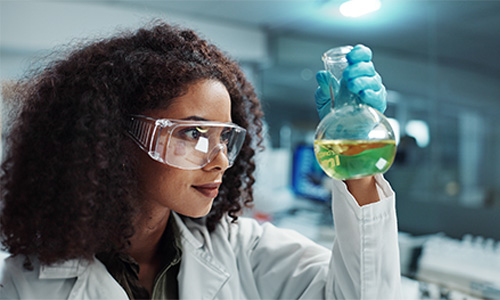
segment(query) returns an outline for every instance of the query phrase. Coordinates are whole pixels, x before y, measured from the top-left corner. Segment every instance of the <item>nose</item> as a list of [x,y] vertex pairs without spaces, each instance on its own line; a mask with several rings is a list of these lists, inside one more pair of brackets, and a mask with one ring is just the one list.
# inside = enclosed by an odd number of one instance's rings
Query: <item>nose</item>
[[228,160],[226,148],[222,145],[218,145],[212,152],[210,156],[210,162],[202,168],[207,171],[212,170],[220,170],[225,171],[229,166],[229,160]]

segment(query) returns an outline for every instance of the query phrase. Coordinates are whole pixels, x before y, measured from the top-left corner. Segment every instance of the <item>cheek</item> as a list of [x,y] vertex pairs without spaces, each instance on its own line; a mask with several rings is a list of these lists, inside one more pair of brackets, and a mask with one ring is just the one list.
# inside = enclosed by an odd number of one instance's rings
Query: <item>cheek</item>
[[171,173],[169,167],[153,160],[145,154],[141,156],[141,158],[139,161],[138,173],[140,184],[142,194],[149,198],[158,198],[159,194],[165,194],[171,189],[174,184],[175,178]]
[[144,177],[145,180],[143,185],[147,192],[155,194],[163,194],[163,197],[170,195],[175,195],[175,188],[180,189],[182,184],[186,180],[181,180],[182,176],[178,175],[175,169],[169,167],[159,163],[155,162],[158,166],[154,169],[150,169]]
[[173,209],[177,204],[179,202],[186,198],[189,191],[189,174],[185,171],[170,167],[154,161],[152,163],[149,167],[145,169],[141,177],[141,184],[142,194],[146,197],[145,201],[153,201],[161,206]]
[[174,147],[174,154],[177,156],[184,156],[186,153],[186,147],[185,145],[186,143],[182,141],[179,141],[178,143],[177,141]]
[[149,192],[151,196],[152,194],[152,199],[163,206],[171,208],[174,203],[178,202],[178,198],[181,196],[184,189],[181,182],[179,182],[170,176],[163,174],[153,182],[149,185]]

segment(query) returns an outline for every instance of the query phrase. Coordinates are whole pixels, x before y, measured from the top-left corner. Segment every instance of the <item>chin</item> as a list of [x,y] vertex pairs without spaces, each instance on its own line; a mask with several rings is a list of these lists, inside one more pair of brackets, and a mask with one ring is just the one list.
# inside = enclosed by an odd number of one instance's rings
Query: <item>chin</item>
[[211,206],[203,210],[201,210],[199,209],[195,211],[191,210],[183,212],[178,212],[181,214],[188,217],[195,218],[200,218],[204,217],[208,215],[211,209]]

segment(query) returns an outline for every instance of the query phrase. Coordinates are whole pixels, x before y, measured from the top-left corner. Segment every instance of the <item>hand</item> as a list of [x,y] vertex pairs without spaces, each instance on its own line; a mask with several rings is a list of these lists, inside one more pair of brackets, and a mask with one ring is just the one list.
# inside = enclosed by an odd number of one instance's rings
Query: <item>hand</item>
[[362,206],[380,201],[376,185],[375,176],[369,176],[364,178],[344,180],[348,189],[348,190],[355,199],[359,206]]
[[[347,86],[350,91],[358,95],[362,102],[373,107],[383,113],[387,107],[386,96],[386,89],[382,82],[380,75],[375,71],[373,63],[371,62],[372,52],[369,48],[363,45],[356,45],[346,56],[348,64],[343,73],[343,79],[347,81]],[[335,94],[338,90],[338,84],[329,72],[322,70],[315,75],[319,86],[315,93],[315,98],[318,112],[321,119],[329,113],[331,108],[330,89],[331,85]]]

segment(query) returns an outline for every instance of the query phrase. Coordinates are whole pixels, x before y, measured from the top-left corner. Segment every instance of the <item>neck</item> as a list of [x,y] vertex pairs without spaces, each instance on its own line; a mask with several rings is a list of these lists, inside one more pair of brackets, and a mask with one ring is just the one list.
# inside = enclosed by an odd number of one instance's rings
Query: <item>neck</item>
[[130,239],[130,247],[127,252],[141,265],[150,263],[156,260],[158,246],[161,239],[166,228],[168,220],[170,216],[170,209],[156,209],[154,210],[146,210],[146,212],[139,215],[135,222],[135,233]]

